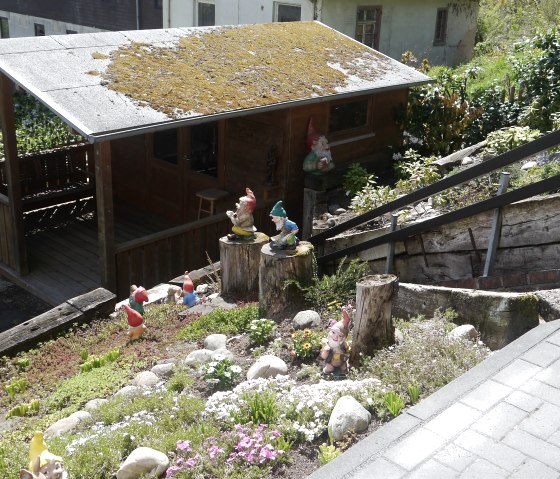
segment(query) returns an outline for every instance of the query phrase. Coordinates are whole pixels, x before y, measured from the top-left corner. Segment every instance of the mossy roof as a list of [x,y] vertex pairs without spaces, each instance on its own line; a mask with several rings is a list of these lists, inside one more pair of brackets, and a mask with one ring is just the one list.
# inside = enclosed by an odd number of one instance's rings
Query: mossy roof
[[384,90],[402,88],[427,82],[428,77],[317,22],[295,22],[251,25],[96,33],[62,36],[4,39],[0,41],[0,69],[24,88],[40,99],[71,126],[92,141],[118,137],[218,118]]

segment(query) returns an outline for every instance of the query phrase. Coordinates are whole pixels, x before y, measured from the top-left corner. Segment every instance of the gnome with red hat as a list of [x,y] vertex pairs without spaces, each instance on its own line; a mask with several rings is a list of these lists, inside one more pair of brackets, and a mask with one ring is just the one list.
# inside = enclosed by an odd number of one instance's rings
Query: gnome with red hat
[[329,328],[328,337],[322,340],[323,346],[319,356],[326,361],[323,370],[324,375],[332,373],[336,370],[344,375],[348,370],[349,347],[346,340],[349,330],[350,317],[348,311],[350,307],[342,307],[342,320],[337,322],[333,322]]
[[236,211],[227,211],[226,213],[233,224],[232,230],[232,234],[227,235],[228,240],[232,241],[237,240],[251,240],[255,238],[256,229],[254,223],[253,213],[256,206],[256,199],[251,189],[247,187],[246,190],[246,195],[239,198],[239,203],[236,203]]
[[130,289],[129,303],[130,307],[142,315],[145,313],[144,308],[144,302],[147,302],[149,300],[147,291],[142,286],[138,287],[132,285]]
[[127,334],[131,340],[135,340],[140,338],[147,329],[144,323],[143,316],[137,311],[126,304],[124,304],[123,307],[126,311],[129,328]]
[[190,308],[196,304],[200,301],[194,289],[194,285],[191,278],[188,274],[188,271],[185,271],[184,280],[181,295],[183,299],[182,302]]
[[323,175],[332,170],[334,166],[327,138],[323,135],[318,134],[315,130],[312,117],[309,123],[307,141],[307,147],[311,150],[305,158],[303,165],[303,170],[307,173],[315,175]]

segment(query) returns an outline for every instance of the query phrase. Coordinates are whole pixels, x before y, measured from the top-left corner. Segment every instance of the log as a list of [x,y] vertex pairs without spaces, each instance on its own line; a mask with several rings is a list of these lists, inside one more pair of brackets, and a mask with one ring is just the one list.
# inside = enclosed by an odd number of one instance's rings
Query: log
[[255,240],[247,240],[231,241],[225,236],[219,239],[220,253],[221,283],[221,291],[225,294],[243,294],[247,293],[258,292],[259,285],[258,280],[261,249],[268,240],[268,237],[262,233],[257,233]]
[[259,305],[262,313],[265,317],[270,317],[282,312],[286,308],[294,305],[303,303],[303,293],[294,285],[285,286],[286,280],[296,280],[303,285],[311,283],[313,268],[313,247],[310,243],[301,241],[295,252],[276,251],[271,249],[268,243],[261,248],[259,274]]
[[391,316],[391,304],[394,296],[398,290],[398,278],[391,274],[366,276],[356,283],[356,312],[352,337],[352,344],[350,358],[351,365],[358,366],[360,355],[370,355],[377,349],[394,343],[394,327]]

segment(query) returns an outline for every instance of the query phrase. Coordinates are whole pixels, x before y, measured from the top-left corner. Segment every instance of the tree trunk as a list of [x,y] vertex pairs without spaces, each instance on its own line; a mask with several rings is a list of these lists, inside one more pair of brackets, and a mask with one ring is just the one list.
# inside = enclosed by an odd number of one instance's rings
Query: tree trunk
[[303,294],[296,286],[292,285],[285,287],[285,281],[291,279],[296,280],[303,285],[309,284],[312,277],[312,270],[313,246],[307,242],[300,242],[295,252],[288,252],[271,250],[269,243],[262,247],[260,258],[259,279],[259,303],[262,313],[268,317],[278,314],[288,307],[303,302]]
[[257,292],[259,287],[258,277],[259,273],[260,253],[262,247],[268,240],[266,235],[258,233],[254,240],[230,241],[225,237],[220,238],[219,242],[220,248],[221,290],[223,294],[241,294]]
[[383,346],[394,344],[394,327],[391,317],[391,304],[394,296],[398,290],[398,278],[390,274],[367,276],[356,283],[356,313],[354,321],[350,362],[354,366],[358,366],[360,354],[371,355],[373,351]]

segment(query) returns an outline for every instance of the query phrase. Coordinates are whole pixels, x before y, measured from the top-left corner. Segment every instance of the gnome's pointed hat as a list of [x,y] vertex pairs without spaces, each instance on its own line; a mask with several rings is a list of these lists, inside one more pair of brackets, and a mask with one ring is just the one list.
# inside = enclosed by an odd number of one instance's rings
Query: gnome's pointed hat
[[135,302],[140,303],[146,302],[149,300],[148,295],[146,289],[140,286],[134,291],[133,298]]
[[347,307],[343,307],[342,310],[342,319],[339,321],[334,323],[329,329],[338,329],[345,338],[348,335],[349,331],[350,317],[346,308]]
[[251,211],[252,213],[255,209],[256,205],[256,199],[253,192],[252,191],[249,187],[246,187],[246,197],[248,198],[247,203],[247,204]]
[[127,320],[129,325],[134,328],[140,326],[144,321],[142,315],[137,311],[133,309],[129,306],[129,305],[125,304],[123,306],[126,312],[127,316]]
[[270,213],[270,216],[274,216],[286,218],[287,214],[284,208],[283,207],[282,200],[279,200],[274,206]]
[[309,151],[312,149],[313,143],[316,140],[322,135],[318,134],[315,128],[313,117],[310,117],[309,124],[308,123],[307,142],[307,147]]
[[193,293],[194,289],[194,285],[189,275],[188,276],[188,271],[185,271],[183,286],[183,291],[190,293]]

